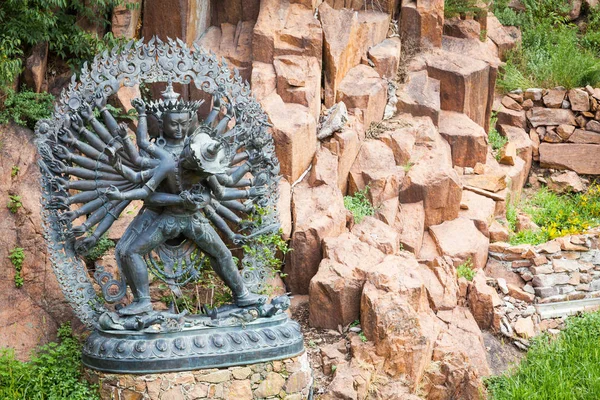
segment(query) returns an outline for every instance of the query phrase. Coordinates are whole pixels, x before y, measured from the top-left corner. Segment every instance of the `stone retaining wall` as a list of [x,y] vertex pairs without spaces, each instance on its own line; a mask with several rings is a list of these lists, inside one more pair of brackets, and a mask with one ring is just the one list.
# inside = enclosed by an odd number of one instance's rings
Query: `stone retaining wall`
[[527,130],[534,145],[534,160],[539,160],[541,167],[573,170],[578,173],[596,175],[600,174],[600,159],[598,155],[600,151],[600,88],[585,87],[568,90],[560,87],[552,89],[528,89],[524,92],[519,90],[510,93],[502,99],[502,106],[498,112],[498,127],[501,134],[503,125],[511,125]]
[[106,373],[90,370],[85,370],[86,380],[99,385],[102,399],[127,400],[188,400],[209,398],[214,399],[248,400],[269,398],[274,399],[299,400],[308,398],[313,382],[312,373],[306,352],[297,357],[284,360],[253,364],[253,365],[220,369],[208,369],[173,373],[140,375]]
[[489,255],[490,259],[500,263],[508,270],[518,273],[526,283],[522,288],[523,292],[534,295],[536,301],[541,303],[588,298],[600,297],[600,259],[599,240],[600,230],[597,229],[586,234],[567,236],[555,239],[549,242],[535,246],[525,244],[512,246],[507,243],[499,242],[491,244]]

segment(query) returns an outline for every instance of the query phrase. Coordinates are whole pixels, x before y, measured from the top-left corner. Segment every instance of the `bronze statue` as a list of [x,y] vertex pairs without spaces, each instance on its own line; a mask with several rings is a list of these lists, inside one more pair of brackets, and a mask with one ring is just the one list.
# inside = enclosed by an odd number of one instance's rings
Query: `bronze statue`
[[[256,293],[264,282],[265,267],[256,256],[244,255],[240,272],[224,239],[231,243],[264,246],[252,240],[278,230],[276,205],[279,168],[265,115],[241,82],[236,70],[232,75],[223,62],[197,48],[193,52],[182,43],[171,41],[167,44],[153,39],[147,44],[132,42],[123,49],[97,57],[90,70],[85,67],[79,83],[74,81],[62,100],[53,119],[38,123],[37,132],[43,178],[46,232],[56,272],[64,291],[82,320],[95,330],[84,350],[84,362],[95,368],[122,372],[161,371],[236,364],[274,358],[258,346],[262,341],[280,343],[283,355],[297,354],[302,348],[300,332],[283,312],[290,305],[286,295],[267,303],[267,296]],[[178,294],[179,287],[195,280],[199,273],[198,269],[206,260],[232,293],[234,304],[206,310],[200,315],[153,310],[150,295],[149,270]],[[102,299],[96,295],[79,258],[91,249],[133,200],[143,200],[143,206],[118,242],[115,253],[120,274],[117,278],[100,267],[92,274],[102,290]],[[120,124],[107,108],[107,97],[124,84],[147,82],[167,82],[160,100],[132,100],[138,116],[135,132]],[[196,112],[203,102],[180,100],[171,82],[192,83],[211,95],[212,109],[204,119]],[[215,359],[210,353],[223,348],[225,327],[245,330],[247,343],[230,331],[230,352]],[[127,293],[128,286],[134,299],[126,305],[119,304],[114,311],[104,308],[102,302],[119,303]],[[159,130],[152,135],[148,118],[154,118]],[[170,351],[167,361],[157,362],[154,357]],[[136,336],[128,336],[130,331],[141,332]],[[148,344],[154,344],[153,352],[148,352]],[[279,326],[279,337],[272,326]],[[168,335],[158,339],[156,333]]]

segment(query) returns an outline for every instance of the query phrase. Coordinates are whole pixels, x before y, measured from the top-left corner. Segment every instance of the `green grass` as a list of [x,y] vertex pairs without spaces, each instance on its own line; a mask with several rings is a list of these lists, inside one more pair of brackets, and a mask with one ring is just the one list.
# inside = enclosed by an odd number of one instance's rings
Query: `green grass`
[[451,18],[457,16],[461,14],[476,14],[482,11],[481,7],[477,7],[477,0],[444,0],[444,18]]
[[82,380],[81,348],[78,341],[72,336],[70,325],[66,324],[58,330],[59,343],[50,343],[40,348],[28,363],[16,360],[12,349],[0,349],[0,399],[7,400],[57,400],[61,399],[78,400],[88,400],[99,399],[97,389]]
[[500,134],[495,128],[497,120],[495,112],[490,119],[490,127],[488,135],[488,139],[489,143],[492,148],[492,152],[497,161],[500,159],[500,150],[505,146],[508,141],[508,139]]
[[[524,231],[511,235],[510,244],[520,244],[524,243],[537,244],[562,236],[581,233],[592,227],[600,225],[600,185],[594,183],[585,193],[575,194],[564,194],[560,195],[543,188],[538,191],[531,197],[525,200],[521,206],[522,210],[531,216],[534,222],[540,227],[540,231]],[[509,204],[507,208],[507,219],[511,230],[515,231],[517,209]]]
[[345,208],[351,212],[354,217],[356,223],[361,223],[366,216],[370,216],[374,215],[375,210],[373,206],[367,197],[368,190],[369,190],[368,186],[361,190],[355,192],[353,196],[344,196],[344,204]]
[[600,36],[598,32],[600,27],[600,7],[588,11],[588,24],[580,27],[569,21],[567,16],[570,9],[568,0],[522,0],[527,11],[518,13],[507,7],[508,0],[499,0],[494,3],[493,12],[504,25],[516,25],[522,29],[522,47],[508,54],[507,64],[501,74],[498,86],[501,90],[508,91],[519,88],[564,86],[568,88],[590,85],[595,86],[600,82]]
[[545,334],[535,339],[526,356],[519,366],[503,375],[486,379],[490,400],[591,400],[600,398],[600,313],[596,312],[577,317],[572,317],[567,320],[565,330],[559,334],[555,341]]
[[9,202],[7,203],[7,207],[12,214],[16,213],[23,205],[21,201],[21,196],[17,195],[9,195]]
[[90,250],[86,256],[87,260],[94,261],[102,257],[110,249],[115,247],[115,243],[107,237],[105,233],[98,241],[94,247]]
[[457,274],[457,275],[460,279],[462,277],[471,282],[474,278],[476,271],[474,270],[472,260],[469,258],[463,263],[458,266],[456,270]]

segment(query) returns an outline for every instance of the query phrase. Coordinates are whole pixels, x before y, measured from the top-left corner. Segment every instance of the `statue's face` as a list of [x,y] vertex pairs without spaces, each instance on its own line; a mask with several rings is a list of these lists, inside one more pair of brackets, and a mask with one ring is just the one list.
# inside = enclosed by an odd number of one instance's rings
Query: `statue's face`
[[184,139],[190,124],[191,118],[189,113],[180,113],[166,112],[163,118],[163,131],[165,138],[170,139],[179,140]]

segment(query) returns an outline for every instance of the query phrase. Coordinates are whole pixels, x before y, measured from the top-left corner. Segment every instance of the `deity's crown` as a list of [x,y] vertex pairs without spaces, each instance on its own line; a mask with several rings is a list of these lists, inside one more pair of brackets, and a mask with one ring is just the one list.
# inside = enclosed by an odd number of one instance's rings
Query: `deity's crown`
[[148,111],[160,119],[163,113],[173,112],[176,113],[193,113],[197,111],[199,107],[203,104],[204,100],[196,101],[186,101],[178,99],[180,95],[173,90],[173,86],[171,80],[169,80],[166,89],[162,93],[162,98],[157,101],[151,101],[148,105]]

